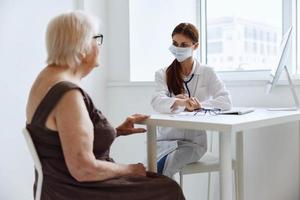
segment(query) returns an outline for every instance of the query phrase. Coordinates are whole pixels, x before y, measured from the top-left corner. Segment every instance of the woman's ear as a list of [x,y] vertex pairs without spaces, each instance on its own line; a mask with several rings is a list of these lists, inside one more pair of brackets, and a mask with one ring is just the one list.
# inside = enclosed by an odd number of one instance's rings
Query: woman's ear
[[81,52],[80,54],[80,58],[83,59],[86,57],[86,53]]
[[82,52],[79,54],[81,62],[84,63],[85,63],[86,53],[82,53]]

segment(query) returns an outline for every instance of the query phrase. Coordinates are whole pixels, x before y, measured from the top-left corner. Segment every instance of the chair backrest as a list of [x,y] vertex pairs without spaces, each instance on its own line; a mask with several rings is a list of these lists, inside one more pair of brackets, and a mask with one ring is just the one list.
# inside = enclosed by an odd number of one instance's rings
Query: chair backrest
[[28,147],[34,162],[35,168],[37,170],[38,174],[37,186],[36,191],[35,198],[33,199],[37,200],[40,200],[41,196],[41,194],[43,178],[42,166],[40,160],[33,142],[30,134],[26,128],[23,129],[23,134],[24,136]]

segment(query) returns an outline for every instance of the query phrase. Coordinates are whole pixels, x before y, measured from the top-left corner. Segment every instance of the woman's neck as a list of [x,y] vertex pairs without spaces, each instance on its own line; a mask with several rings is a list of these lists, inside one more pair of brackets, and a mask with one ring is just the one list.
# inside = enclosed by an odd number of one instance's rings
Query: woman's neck
[[184,61],[180,63],[182,71],[182,73],[185,77],[186,76],[190,75],[191,72],[193,67],[194,61],[195,60],[191,57],[192,58],[189,58]]
[[50,65],[49,67],[53,70],[60,74],[68,79],[69,79],[75,82],[80,82],[80,81],[84,75],[83,74],[80,70],[75,70],[69,67],[65,66],[56,66]]

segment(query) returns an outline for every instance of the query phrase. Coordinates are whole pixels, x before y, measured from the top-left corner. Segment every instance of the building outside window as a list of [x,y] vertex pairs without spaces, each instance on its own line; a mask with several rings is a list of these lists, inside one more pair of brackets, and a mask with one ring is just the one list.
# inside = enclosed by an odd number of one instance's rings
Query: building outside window
[[[230,70],[250,70],[271,69],[276,61],[278,49],[280,44],[282,24],[282,4],[281,0],[263,0],[265,1],[255,0],[248,1],[230,0],[225,1],[219,0],[209,0],[207,3],[207,48],[208,50],[207,55],[208,65],[213,66],[215,70],[219,70],[223,71]],[[218,41],[222,47],[221,51],[216,52],[211,50],[216,48],[214,41]],[[232,38],[225,37],[227,32],[232,32]],[[231,59],[226,59],[221,62],[217,57],[226,57]],[[271,3],[272,5],[272,9],[268,9]],[[265,46],[267,48],[265,54]],[[219,32],[216,34],[216,29]]]
[[296,54],[297,58],[295,59],[297,59],[296,63],[297,67],[296,66],[298,74],[300,73],[300,1],[298,0],[297,3],[297,13],[296,11],[297,15],[297,43]]

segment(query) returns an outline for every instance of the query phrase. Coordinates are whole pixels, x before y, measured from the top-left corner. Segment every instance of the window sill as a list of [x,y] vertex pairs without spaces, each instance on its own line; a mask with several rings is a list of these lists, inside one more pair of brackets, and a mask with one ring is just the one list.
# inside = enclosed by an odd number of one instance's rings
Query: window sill
[[[150,81],[140,82],[119,81],[115,81],[113,82],[109,82],[107,85],[107,87],[111,88],[116,87],[154,87],[155,85],[155,83]],[[238,86],[242,87],[249,86],[264,86],[266,85],[268,81],[266,80],[224,80],[224,84],[227,86]],[[289,83],[285,80],[281,80],[275,85],[278,86],[287,86],[288,84]],[[293,79],[293,82],[295,86],[300,86],[300,79]]]
[[[248,71],[218,71],[217,73],[218,75],[225,84],[227,86],[239,86],[243,87],[248,86],[265,86],[269,80],[270,76],[270,70],[255,70],[251,71],[247,70]],[[107,87],[154,87],[155,85],[154,81],[112,81],[107,84]],[[287,77],[284,71],[280,76],[282,80],[279,80],[277,84],[275,85],[282,86],[287,86],[288,84],[287,80],[283,80]],[[300,75],[293,75],[292,77],[294,85],[299,86],[300,84]]]
[[[154,87],[155,85],[154,81],[147,81],[143,82],[141,81],[137,82],[123,81],[116,81],[112,82],[107,83],[107,87],[111,88],[116,87]],[[227,86],[261,86],[266,85],[267,81],[268,80],[229,80],[225,80],[224,83]],[[284,83],[280,84],[280,83],[277,85],[285,85]],[[300,84],[300,79],[299,81],[299,86]]]

